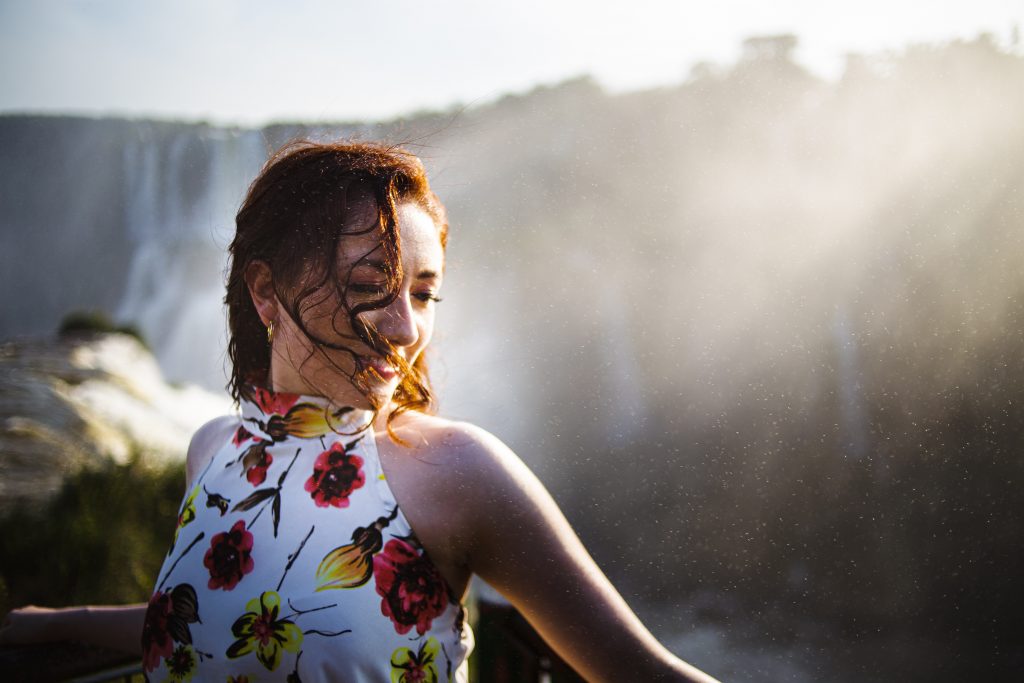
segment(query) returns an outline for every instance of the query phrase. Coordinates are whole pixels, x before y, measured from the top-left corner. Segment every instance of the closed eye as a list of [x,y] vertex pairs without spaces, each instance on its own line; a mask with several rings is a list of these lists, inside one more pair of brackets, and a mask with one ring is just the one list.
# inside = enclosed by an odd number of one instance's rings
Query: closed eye
[[357,294],[378,295],[385,294],[387,291],[387,286],[383,283],[353,283],[348,286],[349,291]]

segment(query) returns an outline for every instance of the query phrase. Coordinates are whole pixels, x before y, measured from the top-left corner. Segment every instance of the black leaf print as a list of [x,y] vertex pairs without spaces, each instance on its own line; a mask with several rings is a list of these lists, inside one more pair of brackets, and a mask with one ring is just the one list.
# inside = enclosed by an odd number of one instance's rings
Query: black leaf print
[[203,489],[207,495],[206,504],[207,508],[217,507],[222,517],[228,510],[230,500],[217,493],[212,493],[208,491],[204,484]]
[[180,643],[191,644],[192,640],[190,629],[184,620],[172,617],[168,618],[166,623],[167,631],[173,640]]
[[302,683],[298,673],[298,665],[302,655],[302,651],[301,650],[296,658],[295,667],[292,673],[288,674],[286,679],[286,683]]
[[196,592],[192,586],[188,584],[179,584],[170,593],[172,601],[173,611],[174,615],[188,623],[199,622],[198,609],[198,600]]
[[[287,564],[280,580],[275,590],[280,591],[285,578],[310,537],[315,530],[315,526],[312,526],[307,534],[294,553],[289,555]],[[290,601],[288,606],[291,606]]]
[[234,506],[231,511],[233,512],[240,511],[246,511],[251,509],[271,498],[276,496],[278,492],[278,488],[266,488],[262,489],[258,489]]
[[276,538],[278,531],[278,527],[280,518],[281,504],[281,499],[279,491],[278,491],[273,500],[272,507],[273,533],[274,537]]
[[273,499],[271,510],[273,522],[273,534],[276,539],[279,525],[281,509],[280,492],[286,478],[301,452],[301,447],[296,452],[288,466],[280,476],[276,487],[259,489],[255,491],[233,507],[231,512],[249,510],[262,505],[249,524],[249,528],[253,525],[266,508],[265,503]]
[[166,583],[178,564],[205,536],[205,532],[200,532],[198,535],[170,566],[165,573],[162,578],[158,580],[158,590],[159,592]]

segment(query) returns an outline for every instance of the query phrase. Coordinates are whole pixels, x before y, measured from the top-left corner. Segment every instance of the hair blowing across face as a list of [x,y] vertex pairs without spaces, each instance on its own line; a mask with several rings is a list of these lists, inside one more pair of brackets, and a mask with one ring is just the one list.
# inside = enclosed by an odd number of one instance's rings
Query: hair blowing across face
[[[314,353],[323,348],[339,349],[337,345],[315,338],[306,327],[302,313],[323,298],[324,286],[335,286],[340,308],[349,316],[350,327],[362,342],[387,353],[388,344],[356,318],[359,313],[388,305],[395,298],[400,277],[400,245],[396,214],[399,205],[411,202],[424,210],[437,226],[442,247],[446,246],[447,222],[444,207],[430,189],[422,163],[416,156],[400,148],[368,143],[317,143],[304,141],[288,144],[271,157],[253,182],[236,218],[236,234],[229,248],[231,262],[225,299],[229,320],[228,354],[233,364],[228,390],[237,402],[251,385],[265,386],[270,374],[271,350],[266,331],[251,298],[245,277],[248,266],[258,260],[270,266],[276,293],[286,312],[313,343]],[[346,234],[364,234],[375,229],[380,235],[389,293],[377,301],[348,307],[345,292],[346,273],[337,273],[339,244]],[[406,410],[427,410],[432,405],[426,364],[421,353],[412,366],[396,359],[402,378],[394,397],[396,407],[388,421]],[[353,224],[350,199],[355,193],[374,198],[378,213],[376,225],[368,227]]]

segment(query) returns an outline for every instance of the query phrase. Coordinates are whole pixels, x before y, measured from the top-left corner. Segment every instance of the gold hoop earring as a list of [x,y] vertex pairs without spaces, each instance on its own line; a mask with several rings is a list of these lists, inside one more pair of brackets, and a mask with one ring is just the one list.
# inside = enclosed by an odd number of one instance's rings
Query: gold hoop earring
[[266,330],[267,334],[267,340],[268,344],[272,344],[274,333],[274,323],[272,320],[267,326]]

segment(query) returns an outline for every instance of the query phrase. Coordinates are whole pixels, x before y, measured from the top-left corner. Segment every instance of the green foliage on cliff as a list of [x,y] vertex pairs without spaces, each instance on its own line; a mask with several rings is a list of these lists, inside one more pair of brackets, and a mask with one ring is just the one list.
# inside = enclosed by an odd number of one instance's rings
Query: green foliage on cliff
[[17,509],[0,520],[0,611],[13,607],[26,604],[56,606],[76,604],[125,603],[147,601],[172,535],[184,484],[184,466],[179,464],[158,468],[142,465],[137,458],[128,465],[110,464],[99,469],[83,471],[67,479],[60,493],[42,509]]
[[105,312],[95,311],[74,311],[66,315],[62,320],[58,332],[61,337],[97,333],[117,333],[126,334],[135,338],[146,348],[150,348],[141,332],[136,326],[129,324],[119,325],[113,322]]

